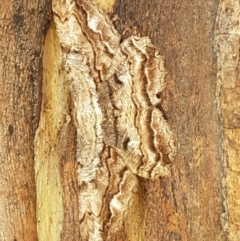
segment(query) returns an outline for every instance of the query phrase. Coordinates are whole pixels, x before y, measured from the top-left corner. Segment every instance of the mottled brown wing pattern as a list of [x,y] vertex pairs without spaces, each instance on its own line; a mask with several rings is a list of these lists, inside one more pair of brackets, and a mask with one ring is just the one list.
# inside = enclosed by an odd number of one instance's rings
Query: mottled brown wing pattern
[[93,241],[112,240],[111,237],[115,235],[123,224],[126,225],[125,218],[131,216],[137,192],[132,191],[138,189],[138,180],[136,175],[147,178],[154,178],[169,175],[170,171],[168,165],[172,161],[176,151],[171,131],[159,108],[161,101],[158,96],[165,86],[165,70],[163,66],[163,59],[158,53],[148,38],[130,37],[120,44],[120,37],[107,16],[90,0],[53,0],[54,19],[62,51],[62,72],[68,82],[71,98],[72,113],[68,113],[74,121],[77,132],[77,151],[79,194],[79,214],[81,237],[82,241]]
[[173,141],[172,134],[167,123],[158,107],[161,101],[158,97],[158,93],[162,91],[165,85],[164,79],[165,75],[165,71],[162,57],[158,54],[148,38],[131,37],[124,41],[119,47],[115,55],[98,92],[100,105],[103,112],[103,137],[105,142],[114,148],[114,149],[126,163],[129,168],[137,175],[147,178],[155,178],[161,176],[169,175],[169,170],[166,164],[170,163],[173,159],[175,148]]

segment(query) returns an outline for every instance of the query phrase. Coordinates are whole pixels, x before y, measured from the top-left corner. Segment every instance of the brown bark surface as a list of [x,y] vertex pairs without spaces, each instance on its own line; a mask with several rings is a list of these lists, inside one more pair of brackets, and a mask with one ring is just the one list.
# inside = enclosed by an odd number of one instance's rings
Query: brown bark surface
[[67,134],[71,139],[67,141],[67,145],[65,149],[67,154],[62,157],[61,167],[62,173],[61,172],[62,178],[63,191],[64,199],[64,212],[63,225],[63,229],[61,233],[61,241],[65,241],[66,240],[71,241],[80,240],[79,220],[78,199],[78,193],[77,174],[76,172],[77,168],[77,164],[75,156],[76,150],[76,142],[73,140],[76,139],[76,131],[75,127],[71,123]]
[[[111,16],[117,29],[124,39],[132,35],[149,36],[165,59],[165,66],[167,73],[167,86],[162,96],[165,115],[176,137],[178,148],[178,155],[171,168],[172,176],[151,181],[139,178],[140,201],[137,207],[143,210],[147,209],[146,226],[144,231],[147,241],[195,241],[224,240],[239,241],[239,216],[239,170],[239,92],[238,80],[239,58],[239,7],[236,1],[218,0],[201,1],[195,0],[150,0],[117,0]],[[3,0],[0,5],[0,156],[0,241],[18,241],[39,240],[45,241],[70,240],[75,241],[80,239],[78,204],[78,193],[76,167],[76,130],[70,121],[63,136],[61,127],[66,123],[66,114],[69,110],[66,83],[59,86],[59,76],[57,62],[61,62],[59,43],[56,43],[56,31],[53,25],[45,52],[45,87],[44,91],[46,95],[42,105],[42,124],[39,130],[34,152],[34,140],[35,132],[39,125],[43,68],[42,67],[42,44],[49,25],[51,6],[51,0],[12,2]],[[122,231],[115,237],[119,241],[126,240],[126,227],[122,227]],[[64,147],[59,144],[59,139],[67,137]],[[130,216],[128,225],[135,224]],[[34,174],[34,154],[36,163]],[[222,19],[218,27],[218,18]],[[127,230],[132,233],[139,230]],[[111,8],[103,6],[107,11]],[[38,210],[36,218],[36,202]]]
[[172,177],[154,181],[149,181],[146,186],[148,195],[147,201],[148,205],[146,229],[147,240],[151,241],[164,240],[226,240],[223,221],[224,212],[223,199],[224,189],[221,183],[223,176],[223,161],[219,147],[221,147],[221,129],[217,111],[216,98],[217,71],[216,60],[216,54],[214,50],[215,27],[218,7],[218,1],[150,1],[132,1],[118,0],[114,12],[118,17],[115,23],[119,31],[123,34],[124,38],[132,34],[138,34],[142,36],[149,36],[159,49],[161,54],[165,57],[165,66],[168,73],[167,89],[164,94],[164,107],[168,120],[176,134],[179,147],[178,156],[172,167]]
[[41,101],[40,95],[41,91],[42,71],[42,65],[41,60],[43,39],[48,27],[51,6],[49,1],[7,1],[3,0],[0,5],[0,102],[0,192],[0,241],[22,241],[37,240],[36,225],[36,193],[34,175],[34,146],[33,144],[34,136],[39,120],[39,109]]

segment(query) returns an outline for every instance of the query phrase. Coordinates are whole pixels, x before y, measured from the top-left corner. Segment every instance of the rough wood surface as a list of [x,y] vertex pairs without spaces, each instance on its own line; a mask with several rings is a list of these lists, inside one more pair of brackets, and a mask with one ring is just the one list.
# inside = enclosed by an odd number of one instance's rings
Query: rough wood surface
[[37,241],[36,218],[36,194],[34,174],[34,145],[33,141],[39,119],[41,99],[42,63],[42,48],[44,37],[46,33],[51,13],[50,9],[51,5],[50,1],[7,1],[3,0],[0,5],[0,90],[0,192],[0,241],[12,240],[27,241],[31,240]]
[[[129,148],[130,138],[121,143],[115,135],[108,139],[114,125],[109,118],[103,118],[97,123],[103,123],[102,138],[105,144],[100,155],[101,160],[105,160],[106,166],[96,166],[96,178],[98,182],[90,182],[79,191],[78,184],[84,181],[83,173],[75,171],[79,168],[75,154],[81,145],[75,142],[80,133],[77,114],[73,94],[78,90],[71,89],[72,97],[68,93],[70,75],[67,71],[70,64],[63,63],[58,69],[53,67],[55,48],[49,46],[45,54],[48,74],[53,74],[55,83],[46,78],[45,101],[42,106],[42,124],[38,132],[38,139],[35,143],[35,157],[41,152],[35,164],[38,198],[37,202],[38,216],[36,221],[36,194],[33,163],[33,136],[38,125],[41,97],[40,93],[42,73],[41,60],[41,46],[51,8],[50,2],[19,1],[11,2],[5,0],[1,2],[0,21],[0,144],[0,241],[41,240],[68,240],[72,241],[81,240],[81,230],[84,237],[88,237],[88,231],[100,222],[95,234],[90,232],[91,237],[99,236],[100,240],[106,237],[115,241],[140,240],[146,236],[146,241],[173,240],[203,241],[214,240],[239,240],[239,110],[239,86],[238,82],[239,56],[239,2],[224,0],[219,1],[189,0],[183,1],[165,0],[117,0],[112,17],[116,28],[120,34],[120,41],[115,29],[110,39],[103,39],[106,43],[117,38],[116,52],[122,59],[123,50],[128,52],[137,51],[132,46],[137,37],[126,39],[131,36],[149,36],[165,58],[166,87],[158,97],[162,99],[161,106],[169,124],[176,134],[179,145],[178,156],[171,168],[171,176],[158,178],[154,180],[141,178],[136,173],[145,176],[155,176],[149,169],[141,168],[136,170],[136,165],[123,162],[126,152],[125,147]],[[96,71],[95,66],[102,68],[101,58],[112,61],[112,55],[104,55],[98,57],[89,73],[93,74],[94,84],[98,98],[109,104],[109,108],[99,102],[100,116],[120,116],[116,98],[124,100],[121,95],[123,82],[121,78],[106,78],[107,85],[103,81],[110,68],[103,73]],[[84,63],[88,63],[98,48],[104,53],[105,49],[101,44],[94,48],[91,43],[90,51],[83,56]],[[121,62],[113,60],[114,64],[122,69],[129,69],[129,61]],[[62,48],[64,56],[79,56],[79,49],[65,53],[66,49]],[[88,35],[84,43],[98,40],[98,34]],[[83,21],[89,11],[82,11],[80,22],[89,29],[88,23]],[[148,55],[142,54],[137,65],[141,72],[144,59]],[[106,192],[94,192],[89,196],[83,196],[89,190],[98,190],[97,185]],[[115,98],[104,95],[102,90],[109,92],[116,89]],[[89,212],[83,217],[82,213],[92,210],[96,213],[101,209],[99,219]],[[120,119],[118,131],[125,130],[124,119]],[[112,27],[112,23],[103,16],[100,23],[108,23]],[[58,86],[64,77],[68,85]],[[122,211],[128,201],[127,213]],[[104,203],[92,202],[93,198]],[[143,98],[145,104],[149,107],[149,102]],[[135,59],[135,55],[130,53],[129,57]],[[138,98],[129,103],[138,103]],[[79,228],[79,214],[82,224]],[[79,203],[78,192],[82,195]],[[121,111],[128,113],[125,107]],[[56,36],[49,40],[56,41]],[[94,18],[95,12],[88,20]],[[36,222],[38,230],[38,238],[36,231]],[[81,203],[89,204],[81,207]],[[114,225],[119,221],[121,225]],[[91,110],[96,110],[94,105]]]
[[124,0],[118,0],[114,9],[113,15],[116,27],[124,39],[133,34],[144,36],[149,36],[165,58],[165,67],[168,74],[166,80],[168,84],[163,94],[163,107],[171,127],[177,135],[177,140],[179,144],[178,155],[172,169],[173,173],[171,181],[167,178],[160,178],[162,180],[148,181],[147,187],[147,221],[146,228],[147,240],[151,241],[168,240],[205,240],[227,240],[228,233],[225,228],[227,212],[225,202],[225,189],[223,181],[224,173],[224,162],[221,150],[222,146],[221,125],[219,120],[216,97],[217,87],[217,70],[215,46],[215,30],[219,1],[176,0],[152,0],[151,2],[143,0],[130,1]]
[[240,207],[240,191],[239,187],[240,185],[239,174],[240,170],[239,153],[240,118],[239,113],[240,102],[239,73],[239,51],[240,47],[239,43],[240,35],[239,37],[240,27],[239,21],[240,13],[240,8],[239,1],[221,0],[218,11],[218,19],[216,31],[216,43],[218,71],[218,88],[219,110],[222,114],[221,119],[221,123],[223,127],[223,146],[222,144],[223,151],[225,172],[222,182],[225,186],[225,195],[226,201],[224,205],[228,212],[224,215],[225,223],[224,229],[229,233],[229,240],[234,241],[239,240],[240,234],[240,221],[239,217]]
[[[53,11],[63,55],[62,68],[65,72],[69,84],[73,109],[71,115],[77,131],[77,155],[78,167],[79,203],[80,233],[82,240],[115,240],[124,227],[127,240],[143,240],[142,233],[143,228],[145,211],[134,213],[137,200],[135,192],[139,192],[140,188],[137,176],[154,179],[160,176],[170,176],[169,166],[176,154],[173,136],[161,110],[161,93],[165,86],[165,70],[163,66],[163,60],[148,38],[131,37],[120,43],[120,37],[107,16],[92,1],[77,0],[69,2],[53,1]],[[134,225],[128,221],[133,219]],[[130,234],[133,230],[136,234]]]

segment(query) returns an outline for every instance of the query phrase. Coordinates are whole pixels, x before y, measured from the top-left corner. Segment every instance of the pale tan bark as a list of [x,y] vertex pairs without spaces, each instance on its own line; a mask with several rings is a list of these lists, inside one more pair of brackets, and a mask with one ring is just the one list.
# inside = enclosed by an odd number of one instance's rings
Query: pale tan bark
[[240,8],[239,1],[222,0],[219,5],[217,29],[216,33],[217,47],[218,79],[219,91],[218,95],[219,99],[219,109],[222,113],[223,141],[224,173],[223,181],[226,188],[226,201],[224,204],[228,210],[228,215],[226,218],[226,229],[229,233],[229,240],[237,241],[240,237],[240,188],[240,181],[239,177],[240,171],[239,152],[240,140],[239,142],[240,130],[239,112],[240,102],[240,90],[239,86],[240,81],[239,76],[239,51],[240,47],[239,43],[240,37],[239,35],[240,31],[239,16],[240,18]]

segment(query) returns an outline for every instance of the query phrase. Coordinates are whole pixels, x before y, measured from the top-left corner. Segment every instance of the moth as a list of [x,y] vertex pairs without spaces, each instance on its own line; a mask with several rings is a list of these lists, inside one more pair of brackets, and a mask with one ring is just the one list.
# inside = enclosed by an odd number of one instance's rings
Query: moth
[[53,11],[58,35],[62,51],[62,67],[68,80],[73,110],[70,114],[77,131],[77,149],[79,196],[79,219],[81,236],[82,240],[110,240],[111,236],[118,232],[119,226],[124,223],[133,195],[132,191],[137,185],[136,175],[145,178],[156,178],[170,174],[169,165],[173,160],[176,153],[176,149],[172,132],[160,109],[161,101],[159,94],[165,87],[165,72],[163,59],[147,37],[142,38],[133,36],[121,42],[120,36],[106,14],[98,8],[92,0],[53,0]]

